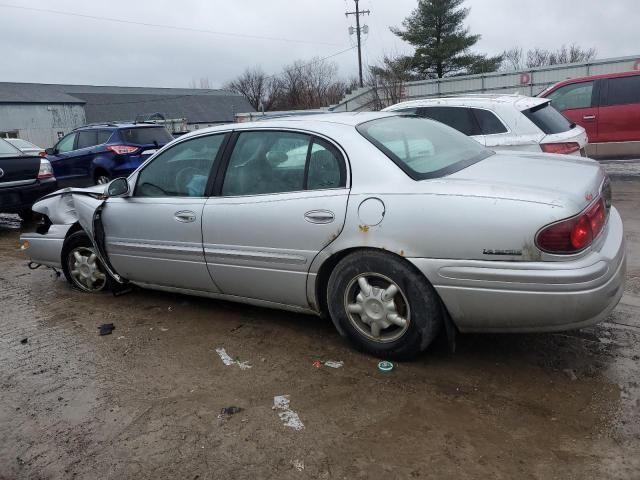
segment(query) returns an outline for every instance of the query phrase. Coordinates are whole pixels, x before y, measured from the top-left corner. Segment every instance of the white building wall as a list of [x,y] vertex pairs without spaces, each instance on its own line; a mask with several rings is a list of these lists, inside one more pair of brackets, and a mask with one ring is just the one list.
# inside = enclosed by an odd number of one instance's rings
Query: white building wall
[[0,104],[0,132],[17,132],[17,136],[44,148],[52,147],[57,141],[59,137],[86,123],[85,111],[83,105],[65,104]]

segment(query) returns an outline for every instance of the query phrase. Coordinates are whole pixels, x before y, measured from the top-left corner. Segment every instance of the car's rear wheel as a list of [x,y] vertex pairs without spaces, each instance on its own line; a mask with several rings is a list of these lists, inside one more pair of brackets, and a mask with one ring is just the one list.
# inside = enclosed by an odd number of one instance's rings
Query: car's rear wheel
[[428,346],[438,334],[442,321],[442,311],[439,299],[434,289],[425,278],[404,260],[383,252],[363,251],[348,255],[337,264],[330,277],[327,292],[327,298],[330,314],[348,335],[353,344],[359,349],[378,357],[405,360],[413,358]]
[[109,276],[96,254],[94,247],[89,238],[84,232],[80,231],[73,234],[65,241],[62,253],[62,261],[63,271],[67,280],[75,287],[82,291],[92,293],[98,292],[103,290],[109,286]]

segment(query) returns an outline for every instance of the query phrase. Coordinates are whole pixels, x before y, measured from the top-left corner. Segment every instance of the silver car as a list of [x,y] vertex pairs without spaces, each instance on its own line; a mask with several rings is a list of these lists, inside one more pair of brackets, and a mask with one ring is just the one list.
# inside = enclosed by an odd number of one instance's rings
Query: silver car
[[365,352],[386,358],[407,359],[427,348],[443,325],[453,325],[463,332],[536,332],[579,328],[599,322],[616,306],[622,294],[626,262],[622,221],[612,203],[609,181],[598,163],[585,158],[537,153],[495,153],[451,128],[428,119],[387,113],[344,113],[220,126],[187,134],[164,147],[127,178],[116,179],[107,186],[61,190],[33,206],[45,219],[37,232],[22,235],[23,246],[34,263],[61,268],[72,285],[87,293],[134,284],[142,287],[330,316],[338,331]]

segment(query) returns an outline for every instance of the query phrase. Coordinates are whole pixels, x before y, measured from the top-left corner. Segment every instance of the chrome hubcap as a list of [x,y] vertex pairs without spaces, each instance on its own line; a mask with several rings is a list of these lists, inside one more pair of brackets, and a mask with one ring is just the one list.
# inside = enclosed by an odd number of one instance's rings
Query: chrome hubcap
[[100,267],[97,257],[91,248],[79,247],[70,252],[68,260],[69,271],[74,282],[79,288],[85,291],[93,292],[102,290],[106,284],[106,276]]
[[99,176],[97,180],[97,184],[107,184],[110,182],[110,178],[107,176],[101,175],[103,176]]
[[351,280],[346,289],[344,301],[346,312],[351,323],[364,335],[371,340],[382,343],[395,341],[405,333],[409,325],[410,317],[409,305],[405,295],[397,284],[387,277],[376,273],[366,273],[358,276]]

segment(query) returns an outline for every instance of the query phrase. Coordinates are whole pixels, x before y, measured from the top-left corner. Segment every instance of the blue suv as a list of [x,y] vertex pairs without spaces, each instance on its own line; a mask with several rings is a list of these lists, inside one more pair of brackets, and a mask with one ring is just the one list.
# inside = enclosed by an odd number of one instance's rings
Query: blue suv
[[74,186],[78,187],[109,183],[111,179],[129,175],[158,149],[173,140],[172,136],[163,126],[150,123],[104,123],[93,124],[78,128],[59,140],[54,147],[46,150],[47,158],[51,163],[56,178],[60,187]]

